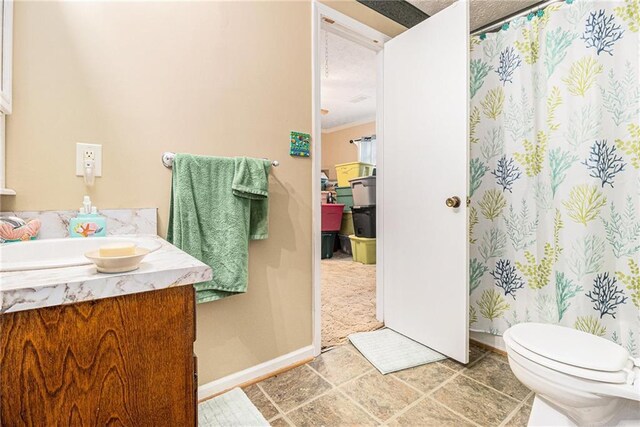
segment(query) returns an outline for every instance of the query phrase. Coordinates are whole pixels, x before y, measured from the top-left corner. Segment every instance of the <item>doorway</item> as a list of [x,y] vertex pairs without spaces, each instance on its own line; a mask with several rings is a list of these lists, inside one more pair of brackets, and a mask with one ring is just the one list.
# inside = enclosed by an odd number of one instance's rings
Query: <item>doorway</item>
[[314,258],[313,315],[314,351],[319,355],[322,345],[322,266],[321,262],[322,240],[321,180],[322,176],[322,63],[325,58],[319,48],[324,21],[346,38],[377,50],[376,135],[376,318],[388,328],[425,346],[464,363],[468,362],[468,297],[467,210],[464,201],[467,191],[468,157],[468,55],[469,41],[467,0],[459,0],[441,12],[390,40],[367,27],[318,3],[314,3],[313,37],[313,133],[314,147],[313,182]]
[[[315,148],[314,195],[314,217],[316,227],[323,230],[318,235],[314,257],[314,345],[316,352],[346,343],[348,334],[374,330],[383,326],[380,287],[375,253],[381,230],[376,224],[376,187],[371,187],[366,190],[374,196],[373,200],[355,197],[361,204],[355,208],[349,179],[365,177],[368,188],[378,177],[376,149],[380,141],[378,115],[381,63],[380,52],[388,37],[323,5],[315,3],[314,68],[315,96],[314,144]],[[354,214],[359,226],[354,227]],[[332,225],[326,225],[330,216]]]

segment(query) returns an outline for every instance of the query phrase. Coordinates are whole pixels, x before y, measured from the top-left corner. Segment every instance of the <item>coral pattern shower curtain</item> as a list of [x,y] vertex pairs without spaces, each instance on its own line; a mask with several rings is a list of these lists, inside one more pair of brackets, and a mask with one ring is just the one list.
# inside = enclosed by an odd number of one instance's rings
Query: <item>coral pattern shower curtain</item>
[[638,82],[640,0],[595,2],[578,0],[550,5],[545,10],[514,21],[500,31],[471,39],[470,208],[470,329],[499,334],[515,323],[527,321],[552,323],[579,329],[618,342],[636,356],[640,355],[640,86]]

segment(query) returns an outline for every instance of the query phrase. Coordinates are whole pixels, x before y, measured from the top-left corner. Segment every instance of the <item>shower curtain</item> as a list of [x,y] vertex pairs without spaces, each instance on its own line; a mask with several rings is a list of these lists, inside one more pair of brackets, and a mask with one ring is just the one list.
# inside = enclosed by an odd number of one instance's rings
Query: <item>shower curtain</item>
[[500,335],[513,324],[532,321],[557,324],[582,330],[618,342],[636,356],[640,355],[640,88],[638,80],[639,59],[640,0],[606,1],[567,0],[504,25],[501,31],[471,38],[470,85],[470,211],[469,225],[470,261],[470,329]]

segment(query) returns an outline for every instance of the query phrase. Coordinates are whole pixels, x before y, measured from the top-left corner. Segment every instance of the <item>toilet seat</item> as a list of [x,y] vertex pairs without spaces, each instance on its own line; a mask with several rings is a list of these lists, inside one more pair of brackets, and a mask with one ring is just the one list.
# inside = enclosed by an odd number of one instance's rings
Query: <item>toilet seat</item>
[[633,370],[634,363],[629,354],[625,349],[618,345],[605,339],[580,331],[555,325],[535,323],[522,323],[514,326],[504,333],[503,337],[507,345],[515,352],[532,362],[562,373],[585,379],[604,383],[617,384],[631,384],[635,378]]
[[[640,408],[640,359],[633,359],[625,349],[602,338],[586,335],[582,332],[556,325],[538,324],[519,324],[508,329],[503,335],[506,346],[510,368],[515,376],[526,386],[535,392],[537,401],[541,399],[549,403],[554,411],[569,418],[573,425],[617,425],[620,414],[627,408]],[[634,426],[640,422],[640,411],[636,417],[635,411],[631,418],[627,417]]]

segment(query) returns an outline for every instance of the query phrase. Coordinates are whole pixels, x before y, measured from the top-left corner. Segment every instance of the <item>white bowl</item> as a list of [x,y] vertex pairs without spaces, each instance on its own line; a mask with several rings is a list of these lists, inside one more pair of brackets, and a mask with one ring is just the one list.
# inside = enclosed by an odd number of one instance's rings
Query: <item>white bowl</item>
[[85,253],[85,256],[95,264],[98,272],[107,273],[119,273],[131,271],[138,269],[141,261],[151,251],[145,248],[137,247],[136,246],[134,255],[111,257],[101,257],[99,254],[99,250],[90,251]]

